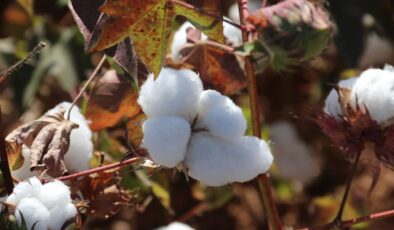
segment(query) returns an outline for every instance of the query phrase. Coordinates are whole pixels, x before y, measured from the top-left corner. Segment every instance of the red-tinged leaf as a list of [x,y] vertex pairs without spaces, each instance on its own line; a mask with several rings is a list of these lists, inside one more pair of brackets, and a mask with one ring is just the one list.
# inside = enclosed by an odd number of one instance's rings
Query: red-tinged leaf
[[[73,16],[84,38],[85,46],[86,50],[97,32],[95,29],[101,27],[99,26],[109,20],[109,16],[105,15],[97,9],[106,1],[102,0],[70,0],[68,5]],[[113,57],[115,61],[127,71],[131,76],[136,77],[137,69],[137,60],[134,53],[131,40],[128,38],[123,39],[125,40],[119,42],[119,44],[115,45],[104,50],[104,51],[108,56]]]
[[[158,76],[163,62],[174,19],[178,15],[188,18],[196,27],[200,29],[212,39],[224,42],[223,31],[223,25],[214,17],[203,14],[201,14],[197,8],[190,8],[186,6],[180,1],[158,0],[108,0],[105,4],[100,7],[100,10],[109,16],[108,20],[102,22],[95,27],[95,32],[89,40],[89,50],[94,51],[102,50],[117,44],[125,38],[131,36],[135,50],[139,58],[146,64],[147,64],[156,77]],[[215,8],[216,10],[220,5],[220,0],[213,1],[204,1],[203,8],[206,6],[208,11]]]
[[[191,65],[194,71],[198,72],[204,84],[205,88],[212,88],[221,92],[224,94],[229,95],[233,94],[247,86],[246,78],[243,67],[243,62],[237,58],[237,56],[231,51],[224,49],[203,42],[199,42],[195,44],[190,44],[180,51],[183,57],[180,63],[187,65]],[[190,34],[194,32],[194,30],[189,30]]]
[[91,121],[90,127],[94,132],[105,128],[115,126],[123,117],[132,117],[140,113],[141,109],[137,103],[137,93],[130,83],[121,76],[117,74],[113,69],[105,73],[98,81],[97,86],[92,95],[88,103],[85,116]]

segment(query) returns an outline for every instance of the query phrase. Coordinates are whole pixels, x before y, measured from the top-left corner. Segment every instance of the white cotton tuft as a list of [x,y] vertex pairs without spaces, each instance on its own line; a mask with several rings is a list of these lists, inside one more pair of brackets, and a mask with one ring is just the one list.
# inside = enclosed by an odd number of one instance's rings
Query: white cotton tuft
[[50,210],[58,206],[64,206],[67,204],[72,202],[70,195],[70,191],[68,187],[63,183],[57,180],[50,183],[44,184],[41,189],[39,196],[39,198],[49,210]]
[[[79,124],[79,127],[71,131],[70,141],[70,145],[68,150],[65,156],[65,162],[67,169],[73,172],[77,172],[89,169],[89,165],[93,152],[92,133],[84,116],[82,115],[78,106],[74,106],[71,112],[70,116],[70,120],[75,123]],[[66,111],[64,116],[66,118],[72,103],[68,102],[62,102],[46,113],[47,114],[53,114],[58,111],[59,111],[60,107],[64,108]]]
[[[193,25],[188,21],[185,21],[174,34],[173,39],[171,46],[171,50],[172,56],[174,60],[178,60],[180,56],[179,52],[187,43],[187,35],[188,29],[195,29],[195,26]],[[203,33],[201,33],[201,40],[207,40],[208,37]]]
[[186,224],[179,222],[173,222],[169,224],[169,225],[158,228],[155,230],[194,230],[194,229]]
[[206,90],[201,94],[199,106],[198,111],[198,115],[197,128],[208,129],[212,134],[212,135],[231,140],[243,136],[246,130],[247,126],[246,120],[241,109],[229,98],[220,94],[220,93],[214,90]]
[[9,195],[6,201],[6,202],[15,206],[24,198],[29,197],[38,197],[41,189],[42,188],[42,184],[41,183],[37,177],[32,177],[25,181],[20,182],[17,186],[14,187],[13,193]]
[[[239,4],[235,3],[234,4],[230,6],[228,13],[230,19],[237,23],[240,23],[240,19],[238,5]],[[250,0],[252,1],[248,1],[248,6],[249,10],[251,13],[258,9],[262,7],[262,4],[260,0]]]
[[24,158],[24,162],[22,166],[18,169],[17,170],[11,171],[12,176],[16,178],[21,181],[31,177],[37,176],[39,175],[38,173],[34,171],[30,171],[30,150],[26,145],[22,145],[22,154]]
[[76,206],[71,203],[69,203],[64,206],[60,207],[56,207],[50,211],[50,216],[51,218],[49,222],[49,227],[50,225],[51,230],[60,230],[66,221],[67,221],[75,217],[77,213],[77,211]]
[[191,128],[189,123],[182,118],[173,116],[160,116],[147,119],[142,125],[143,133],[143,138],[142,142],[144,147],[146,147],[153,161],[168,168],[174,167],[184,160],[187,146],[191,133]]
[[[343,113],[340,105],[338,100],[339,98],[337,91],[334,89],[332,89],[326,98],[325,103],[324,112],[329,115],[333,117],[337,120],[339,120],[341,115],[343,115]],[[346,88],[352,90],[352,88],[358,78],[357,77],[353,77],[351,78],[339,81],[338,84],[339,87]]]
[[272,164],[273,158],[267,143],[255,137],[249,137],[245,136],[231,141],[212,136],[207,132],[200,132],[192,135],[185,161],[185,163],[188,168],[188,174],[195,179],[200,181],[209,186],[220,186],[234,182],[245,182],[250,180],[258,175],[267,171]]
[[22,216],[26,224],[27,229],[33,229],[33,225],[35,230],[48,230],[48,228],[50,217],[48,209],[36,198],[34,197],[30,197],[32,198],[26,198],[22,199],[16,207],[15,214],[18,225],[22,226],[23,221],[22,220]]
[[52,230],[60,230],[64,223],[75,216],[77,213],[76,207],[72,202],[69,188],[62,182],[56,180],[42,185],[38,178],[34,177],[22,182],[15,186],[13,193],[7,198],[6,203],[16,206],[17,210],[15,214],[19,227],[21,223],[21,217],[19,214],[18,210],[22,212],[22,214],[26,221],[29,230],[35,222],[39,221],[35,229],[40,230],[40,229],[47,230],[48,226]]
[[[228,43],[229,42],[232,46],[236,47],[242,45],[243,41],[242,40],[242,31],[238,28],[226,22],[224,22],[223,25],[223,33]],[[231,19],[224,17],[226,20],[230,20],[231,22]]]
[[280,121],[271,125],[270,130],[270,135],[272,142],[271,148],[273,153],[275,156],[275,160],[279,175],[284,178],[296,181],[299,181],[304,184],[307,184],[319,175],[320,171],[317,161],[313,156],[313,152],[311,146],[301,140],[293,124],[286,121]]
[[192,71],[186,69],[178,70],[167,68],[163,68],[156,80],[153,79],[153,75],[149,75],[145,83],[142,85],[138,101],[143,110],[148,117],[171,115],[180,116],[191,122],[196,117],[199,98],[202,91],[202,83],[198,75]]
[[389,65],[384,68],[386,69],[371,69],[364,71],[354,85],[351,96],[351,104],[354,109],[356,106],[356,102],[365,112],[367,109],[372,119],[376,121],[380,124],[385,124],[389,119],[394,117],[394,72]]

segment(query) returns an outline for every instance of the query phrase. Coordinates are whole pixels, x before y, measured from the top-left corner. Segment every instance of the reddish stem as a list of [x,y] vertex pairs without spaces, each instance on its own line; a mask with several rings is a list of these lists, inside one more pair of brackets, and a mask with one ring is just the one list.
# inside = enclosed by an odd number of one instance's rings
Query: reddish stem
[[134,163],[142,158],[136,157],[134,158],[128,159],[123,161],[98,167],[80,172],[64,176],[56,178],[55,179],[62,181],[70,180],[75,179],[79,177],[95,173],[100,172],[107,170],[121,167]]
[[[340,229],[347,228],[357,224],[370,221],[377,220],[394,216],[394,208],[393,210],[389,210],[371,214],[366,216],[358,217],[353,219],[342,221],[340,225],[336,227]],[[330,223],[326,224],[309,228],[304,228],[298,230],[320,230],[331,229],[336,226],[334,223]]]
[[[248,86],[248,90],[250,102],[250,106],[252,118],[251,119],[252,121],[253,135],[261,139],[261,133],[260,116],[258,96],[257,89],[256,78],[254,72],[254,68],[250,58],[245,56],[245,70],[247,78],[249,82]],[[271,183],[267,173],[258,176],[260,188],[262,190],[263,202],[267,215],[269,223],[272,229],[277,230],[283,229],[277,208],[274,201]],[[240,17],[241,24],[244,25],[245,20],[249,15],[248,4],[248,0],[238,0],[238,5]],[[251,37],[246,30],[242,30],[242,36],[244,42],[251,42]]]

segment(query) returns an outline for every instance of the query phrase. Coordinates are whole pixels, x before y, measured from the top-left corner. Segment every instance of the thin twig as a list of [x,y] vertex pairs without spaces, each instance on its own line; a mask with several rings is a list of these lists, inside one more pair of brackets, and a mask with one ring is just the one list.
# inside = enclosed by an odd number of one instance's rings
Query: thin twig
[[7,153],[6,146],[5,138],[4,129],[2,122],[1,107],[0,108],[0,157],[0,166],[2,174],[2,175],[6,188],[8,194],[12,194],[14,186],[13,181],[10,170]]
[[[393,210],[389,210],[375,213],[369,215],[343,221],[341,223],[338,227],[341,229],[343,228],[347,228],[360,223],[377,220],[394,216],[394,208]],[[331,229],[336,226],[334,223],[327,223],[329,224],[325,224],[318,226],[307,228],[302,228],[298,230],[320,230]]]
[[[260,114],[259,107],[256,79],[254,72],[254,68],[252,63],[250,57],[246,56],[244,60],[245,60],[245,70],[248,81],[249,81],[248,88],[252,121],[253,135],[259,138],[261,138]],[[283,229],[279,215],[273,196],[271,183],[269,178],[267,174],[261,174],[258,178],[259,185],[263,199],[263,204],[266,211],[269,223],[271,228],[275,230],[279,230]],[[237,0],[238,4],[240,18],[241,24],[244,24],[245,19],[249,16],[248,5],[248,0]],[[242,37],[244,42],[251,42],[251,37],[247,31],[242,30]]]
[[135,157],[135,158],[128,159],[123,161],[98,167],[91,169],[68,175],[56,178],[54,179],[62,181],[71,180],[84,176],[91,174],[100,172],[105,171],[111,169],[118,168],[134,163],[142,158],[138,157]]
[[334,220],[333,219],[333,224],[340,226],[342,222],[342,218],[344,210],[349,193],[352,183],[352,181],[356,173],[359,160],[361,155],[361,151],[359,151],[356,156],[355,162],[353,163],[350,174],[347,179],[345,191],[339,208],[338,213]]
[[13,73],[18,70],[30,60],[40,53],[41,51],[46,45],[45,43],[41,41],[37,46],[35,46],[33,50],[27,54],[24,58],[13,65],[0,73],[0,82],[2,82],[5,78],[9,76]]
[[88,80],[78,94],[74,99],[70,108],[68,111],[67,115],[67,119],[69,120],[72,109],[83,94],[86,90],[89,85],[93,80],[104,63],[106,59],[105,55],[103,55],[103,56],[91,75],[90,76]]
[[201,213],[205,211],[209,208],[209,205],[207,203],[203,202],[195,206],[185,213],[176,219],[176,221],[181,222],[185,222],[192,218],[193,217],[200,214]]

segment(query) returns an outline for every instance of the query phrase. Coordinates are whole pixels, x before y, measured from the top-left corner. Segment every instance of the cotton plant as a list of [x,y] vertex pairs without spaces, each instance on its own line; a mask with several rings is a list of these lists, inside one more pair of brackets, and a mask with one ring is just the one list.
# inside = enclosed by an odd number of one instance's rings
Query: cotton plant
[[[179,60],[181,56],[180,52],[182,48],[186,45],[188,41],[187,40],[188,31],[191,29],[196,29],[194,25],[193,25],[188,21],[184,22],[174,34],[173,40],[171,44],[171,50],[172,58],[175,60]],[[229,43],[234,46],[238,46],[242,44],[242,33],[240,29],[236,27],[225,21],[223,23],[223,32],[224,36],[228,43]],[[201,33],[200,41],[204,41],[208,40],[208,37],[203,33]],[[231,21],[231,19],[224,17],[227,20]]]
[[59,230],[77,215],[77,210],[70,196],[70,189],[62,182],[57,180],[44,184],[43,185],[37,177],[32,177],[22,182],[14,187],[13,193],[9,195],[5,202],[6,204],[15,206],[15,214],[16,221],[19,227],[22,227],[23,221],[26,225],[27,229],[44,230]]
[[176,221],[169,224],[170,225],[160,227],[155,230],[193,230],[195,229],[186,224],[179,222]]
[[[70,121],[78,125],[78,127],[72,130],[70,135],[70,139],[68,149],[64,157],[65,167],[71,172],[77,172],[89,169],[89,163],[93,153],[92,133],[88,125],[88,122],[83,115],[82,115],[78,106],[74,106],[71,111],[70,116]],[[12,171],[12,175],[19,180],[23,180],[33,176],[37,176],[41,173],[34,171],[30,171],[31,165],[31,148],[30,148],[24,144],[22,146],[22,154],[24,158],[24,163],[19,169]],[[65,110],[64,115],[65,120],[71,107],[71,102],[62,102],[56,106],[45,113],[44,115],[54,115],[61,110]]]
[[354,158],[364,152],[369,155],[374,157],[369,157],[366,163],[374,169],[373,186],[376,182],[379,170],[381,164],[393,169],[394,163],[394,118],[394,67],[386,65],[383,69],[372,68],[362,72],[358,78],[353,78],[340,82],[338,88],[330,93],[326,100],[325,113],[318,117],[317,122],[324,132],[330,137],[334,144],[340,148],[348,158]]
[[148,151],[153,161],[165,167],[181,169],[191,177],[210,186],[219,186],[234,182],[245,182],[268,170],[273,160],[270,150],[266,142],[255,137],[244,136],[246,128],[246,120],[240,108],[229,98],[214,90],[203,90],[202,82],[197,74],[190,70],[183,69],[177,70],[164,67],[155,81],[151,74],[141,88],[138,102],[147,116],[147,120],[142,124],[143,134],[142,144]]

